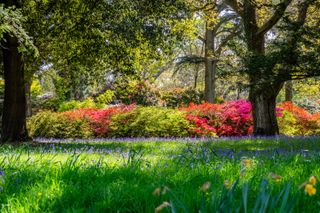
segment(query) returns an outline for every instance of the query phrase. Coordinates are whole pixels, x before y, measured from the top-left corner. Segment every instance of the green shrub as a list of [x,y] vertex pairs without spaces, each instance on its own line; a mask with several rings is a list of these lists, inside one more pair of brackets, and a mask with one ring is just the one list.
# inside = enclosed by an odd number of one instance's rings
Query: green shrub
[[44,110],[57,111],[62,103],[62,101],[60,99],[56,98],[49,98],[51,99],[46,99],[34,101],[33,103],[33,107],[39,110]]
[[154,106],[158,104],[158,100],[160,95],[157,88],[154,87],[149,81],[132,79],[126,79],[120,78],[114,83],[115,93],[115,99],[120,103],[128,105],[134,103],[139,105],[148,106]]
[[184,113],[177,110],[157,107],[139,107],[131,111],[126,113],[114,115],[111,122],[110,126],[111,130],[111,136],[116,137],[183,137],[188,135],[188,130],[191,124],[185,118]]
[[115,92],[111,90],[106,90],[105,92],[101,94],[96,98],[96,102],[100,104],[107,104],[111,103],[115,95]]
[[58,109],[59,112],[63,112],[71,110],[87,108],[99,108],[99,105],[96,104],[93,100],[94,99],[89,98],[82,101],[78,101],[74,100],[66,102],[61,103]]
[[192,103],[199,104],[203,102],[204,101],[204,97],[203,92],[200,91],[195,89],[190,88],[184,89],[179,88],[175,88],[175,89],[168,91],[164,91],[161,93],[161,97],[162,103],[164,106],[171,107],[179,107]]
[[40,95],[42,94],[42,88],[38,80],[33,80],[30,88],[31,97],[34,98],[35,98]]
[[79,119],[70,117],[60,113],[53,112],[47,111],[43,111],[30,118],[27,123],[29,132],[31,137],[59,138],[88,138],[92,136],[92,134],[89,123],[86,119]]

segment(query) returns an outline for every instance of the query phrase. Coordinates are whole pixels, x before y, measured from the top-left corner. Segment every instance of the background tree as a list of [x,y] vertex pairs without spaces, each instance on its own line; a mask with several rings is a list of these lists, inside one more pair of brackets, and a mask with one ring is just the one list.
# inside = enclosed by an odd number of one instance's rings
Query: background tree
[[[275,5],[267,1],[256,1],[244,0],[242,1],[230,0],[225,1],[234,11],[238,13],[242,20],[244,28],[245,41],[247,48],[247,54],[244,72],[249,76],[250,90],[249,98],[253,106],[254,130],[254,135],[273,135],[279,133],[275,112],[276,98],[285,81],[291,79],[291,76],[298,73],[305,77],[312,75],[317,75],[314,64],[310,64],[314,59],[318,57],[315,49],[310,49],[312,57],[308,58],[304,64],[308,64],[312,67],[311,70],[301,67],[301,63],[300,59],[306,58],[305,54],[298,50],[307,42],[298,39],[305,35],[309,37],[316,34],[307,34],[304,30],[306,27],[306,16],[312,17],[313,21],[318,22],[318,18],[315,17],[313,13],[307,13],[308,9],[311,5],[317,2],[308,0],[296,2],[292,0],[284,0]],[[275,27],[280,26],[276,24],[283,19],[283,27],[278,29],[285,32],[286,40],[280,38],[280,34],[275,36],[272,42],[275,46],[268,45],[268,33]],[[290,4],[295,10],[297,15],[286,13],[286,10]],[[275,42],[281,40],[281,44]],[[265,14],[272,14],[271,16]]]

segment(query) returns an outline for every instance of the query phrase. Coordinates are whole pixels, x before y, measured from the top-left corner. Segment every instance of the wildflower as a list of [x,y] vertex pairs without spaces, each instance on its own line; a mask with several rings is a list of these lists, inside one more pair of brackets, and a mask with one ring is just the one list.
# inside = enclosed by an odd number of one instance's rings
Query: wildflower
[[171,206],[169,205],[171,204],[166,201],[165,201],[155,209],[155,213],[157,213],[161,211],[163,209],[169,206]]
[[277,182],[281,181],[282,177],[281,176],[271,172],[270,174],[269,172],[269,177],[270,177],[276,181]]
[[316,178],[313,176],[312,175],[309,179],[309,183],[314,186],[316,183]]
[[159,187],[155,189],[152,194],[155,196],[159,196],[161,192],[161,188]]
[[203,192],[207,191],[211,186],[211,182],[206,182],[200,187],[200,191]]
[[306,184],[305,187],[305,193],[306,193],[310,196],[312,196],[316,194],[316,190],[313,186],[312,184]]
[[232,185],[232,184],[229,180],[225,180],[224,183],[224,185],[226,189],[230,189]]

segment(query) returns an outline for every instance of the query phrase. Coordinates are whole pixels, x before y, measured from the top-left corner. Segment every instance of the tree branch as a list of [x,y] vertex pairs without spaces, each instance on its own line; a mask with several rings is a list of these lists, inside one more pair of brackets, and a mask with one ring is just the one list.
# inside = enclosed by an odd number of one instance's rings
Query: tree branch
[[282,2],[277,5],[277,8],[272,17],[266,22],[260,28],[257,33],[257,35],[263,35],[271,29],[282,17],[286,9],[293,0],[283,0]]
[[222,40],[219,46],[216,51],[215,51],[217,55],[220,55],[223,47],[233,38],[241,33],[241,30],[237,30],[239,31],[235,31],[231,33]]

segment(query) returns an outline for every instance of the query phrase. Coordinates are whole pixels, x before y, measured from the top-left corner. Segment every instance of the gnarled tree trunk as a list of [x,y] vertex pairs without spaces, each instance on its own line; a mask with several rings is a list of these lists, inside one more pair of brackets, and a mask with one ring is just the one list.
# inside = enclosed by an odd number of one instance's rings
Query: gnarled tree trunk
[[254,130],[253,134],[261,136],[267,136],[279,134],[279,130],[277,121],[276,116],[276,98],[283,84],[278,84],[267,87],[259,88],[257,89],[254,85],[250,90],[249,99],[252,105],[252,109],[254,125]]
[[5,37],[5,42],[2,42],[3,50],[4,75],[5,85],[4,104],[3,108],[2,127],[2,142],[17,142],[24,141],[28,139],[28,135],[26,127],[26,99],[24,79],[24,66],[22,54],[18,50],[19,43],[17,38],[11,37],[8,33]]

